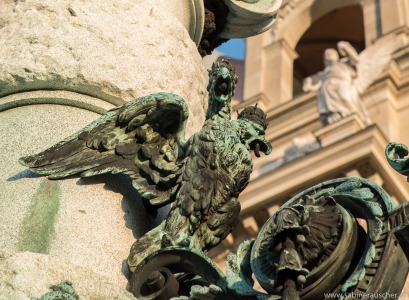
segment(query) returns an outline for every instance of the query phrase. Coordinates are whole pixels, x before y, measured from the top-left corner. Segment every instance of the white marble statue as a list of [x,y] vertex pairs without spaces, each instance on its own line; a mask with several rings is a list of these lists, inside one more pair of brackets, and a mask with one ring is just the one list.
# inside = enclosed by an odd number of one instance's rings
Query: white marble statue
[[[348,42],[342,41],[337,44],[338,51],[334,49],[326,49],[324,53],[324,59],[325,69],[322,71],[304,80],[303,91],[311,91],[318,90],[318,111],[321,121],[325,125],[332,124],[338,120],[354,113],[367,125],[370,125],[372,122],[367,109],[361,98],[363,93],[375,80],[381,73],[391,59],[391,53],[395,47],[395,41],[391,37],[372,45],[359,54],[356,51]],[[342,56],[340,59],[339,54]]]

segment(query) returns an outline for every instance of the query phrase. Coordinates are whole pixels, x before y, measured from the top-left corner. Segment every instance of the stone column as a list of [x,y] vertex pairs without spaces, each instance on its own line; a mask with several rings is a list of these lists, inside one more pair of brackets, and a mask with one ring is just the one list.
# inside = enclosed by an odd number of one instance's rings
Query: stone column
[[246,60],[246,78],[244,90],[244,99],[256,102],[262,102],[265,107],[273,106],[288,100],[292,98],[293,86],[292,87],[293,75],[293,61],[299,56],[289,45],[285,38],[275,41],[270,40],[271,31],[266,33],[248,40],[247,51],[252,54]]
[[[52,181],[34,174],[18,163],[19,157],[36,153],[49,147],[85,126],[113,107],[147,94],[165,91],[181,95],[188,104],[190,113],[187,129],[187,136],[199,130],[204,120],[204,110],[207,104],[207,75],[197,49],[202,35],[205,17],[203,0],[103,0],[60,0],[3,0],[0,6],[0,120],[1,141],[0,173],[0,294],[15,300],[45,294],[49,284],[71,279],[82,297],[96,299],[133,299],[124,289],[127,284],[125,259],[134,240],[158,224],[166,213],[166,208],[156,211],[144,205],[126,176],[110,175],[86,179],[75,177],[58,181]],[[225,0],[231,11],[221,38],[256,34],[269,28],[280,1],[245,1],[237,7]],[[258,19],[249,6],[268,3],[276,8]],[[243,34],[237,31],[243,24],[252,29],[243,28]],[[252,26],[251,22],[262,22],[261,26]],[[245,23],[238,22],[244,16]]]
[[277,41],[265,48],[266,62],[267,67],[265,73],[264,91],[268,99],[270,99],[271,104],[277,104],[291,99],[293,95],[293,87],[292,83],[293,79],[293,62],[298,56],[294,49],[291,48],[285,39],[282,39]]
[[[58,266],[64,261],[90,269],[106,281],[126,287],[126,268],[123,264],[135,239],[156,225],[165,216],[166,208],[157,213],[145,207],[126,176],[110,175],[85,180],[78,177],[56,181],[37,176],[18,163],[19,157],[36,153],[54,144],[80,129],[113,107],[141,96],[161,91],[171,92],[182,96],[188,103],[190,111],[188,135],[200,129],[204,119],[204,110],[207,100],[207,76],[197,49],[205,15],[196,12],[203,10],[203,1],[172,1],[86,0],[39,0],[11,1],[5,0],[0,6],[0,125],[2,154],[0,160],[1,177],[0,186],[0,251],[11,253],[27,251],[50,255]],[[37,286],[55,283],[49,276],[40,276],[36,270],[31,275]],[[33,289],[32,296],[41,295],[44,291]],[[10,293],[10,299],[26,299]]]

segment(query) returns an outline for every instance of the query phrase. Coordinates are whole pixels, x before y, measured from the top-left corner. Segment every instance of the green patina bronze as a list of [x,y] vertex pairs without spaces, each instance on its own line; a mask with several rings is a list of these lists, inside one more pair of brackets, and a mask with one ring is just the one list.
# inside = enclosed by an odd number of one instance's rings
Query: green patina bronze
[[385,151],[386,157],[391,167],[401,174],[407,176],[407,180],[409,181],[409,157],[404,158],[409,155],[408,149],[405,145],[396,143],[391,143],[386,147]]
[[[309,300],[325,299],[325,293],[337,294],[336,299],[360,299],[372,295],[378,299],[395,299],[402,289],[409,267],[409,262],[407,257],[409,246],[409,204],[396,206],[386,192],[380,187],[366,179],[358,178],[340,178],[316,185],[295,196],[284,205],[268,220],[260,231],[255,241],[244,241],[239,247],[237,253],[228,255],[226,265],[227,276],[222,273],[207,257],[203,252],[178,246],[162,248],[145,258],[136,269],[134,276],[140,279],[135,281],[134,289],[139,289],[140,299],[161,299],[160,295],[171,295],[180,300],[213,299],[222,299]],[[158,269],[167,273],[167,279],[151,293],[144,294],[144,278]],[[170,290],[167,283],[171,281],[172,275],[171,269],[174,273],[185,272],[193,275],[184,279],[178,278],[177,291],[167,294]],[[254,277],[264,289],[265,293],[254,289]],[[355,218],[363,219],[367,225],[365,232]]]
[[76,300],[80,299],[73,287],[71,282],[69,281],[64,281],[62,283],[50,286],[51,292],[46,293],[46,294],[39,298],[32,297],[31,300]]
[[[385,245],[385,223],[390,213],[396,206],[385,192],[377,185],[367,180],[359,178],[343,178],[325,182],[310,188],[295,196],[279,209],[262,228],[251,252],[251,266],[255,276],[267,291],[280,294],[280,284],[283,280],[278,280],[280,260],[276,266],[270,269],[263,268],[267,261],[280,259],[283,222],[291,224],[292,228],[286,229],[285,237],[294,241],[302,266],[308,269],[305,280],[297,281],[299,272],[294,272],[289,278],[297,282],[297,289],[300,294],[300,299],[319,299],[327,292],[346,294],[351,291],[368,292],[363,282],[371,282],[376,275],[378,276],[386,270],[378,269],[378,262],[373,263],[375,253],[380,250],[379,245]],[[357,230],[356,217],[364,219],[367,224],[367,233]],[[269,247],[273,247],[279,253],[268,252]],[[297,298],[286,298],[282,299],[299,299]],[[371,272],[367,273],[369,267]]]
[[[237,223],[240,210],[239,195],[248,183],[252,168],[251,149],[259,157],[259,151],[269,154],[272,147],[265,138],[266,119],[264,113],[256,107],[250,107],[241,112],[237,121],[230,118],[230,103],[237,80],[233,66],[226,59],[209,70],[209,103],[204,126],[186,142],[183,137],[189,110],[181,97],[168,93],[158,93],[139,98],[113,109],[80,131],[41,153],[21,159],[21,163],[52,179],[62,178],[78,173],[85,177],[106,173],[123,173],[129,175],[141,196],[157,207],[174,203],[167,217],[160,225],[133,243],[127,263],[131,273],[131,292],[139,299],[228,299],[311,300],[324,299],[324,293],[338,293],[338,299],[353,299],[370,295],[398,294],[402,289],[409,266],[409,204],[396,206],[384,189],[369,181],[359,178],[344,178],[328,181],[312,187],[295,196],[280,208],[265,224],[254,241],[243,241],[236,254],[228,254],[226,265],[227,276],[205,255],[205,251],[217,245],[231,232]],[[38,226],[49,238],[54,221],[35,223],[44,219],[44,214],[55,216],[58,211],[58,186],[46,181],[39,190],[21,230]],[[403,145],[392,143],[386,149],[386,156],[392,167],[403,175],[409,176],[408,149]],[[53,291],[36,300],[79,299],[69,281],[52,287]],[[23,234],[22,245],[32,251],[38,245]],[[266,292],[254,289],[254,277]],[[45,203],[46,210],[39,205],[48,194],[52,195]],[[366,222],[366,231],[359,225],[358,218]]]
[[228,60],[224,60],[220,63],[214,64],[209,73],[209,102],[205,122],[201,130],[185,142],[184,135],[188,112],[185,101],[179,96],[163,92],[139,98],[113,109],[83,129],[50,148],[36,155],[22,158],[20,162],[37,173],[47,175],[51,179],[59,179],[78,173],[85,177],[106,173],[126,173],[132,178],[135,189],[153,205],[159,206],[174,203],[166,219],[157,227],[136,241],[132,247],[128,260],[129,269],[133,272],[138,264],[150,254],[166,246],[181,245],[204,251],[216,246],[231,232],[237,223],[240,210],[239,195],[247,185],[252,171],[252,157],[249,150],[255,150],[256,156],[261,151],[268,155],[271,151],[271,145],[265,138],[266,121],[264,113],[256,107],[249,108],[242,112],[237,120],[231,120],[231,101],[237,81],[234,68]]

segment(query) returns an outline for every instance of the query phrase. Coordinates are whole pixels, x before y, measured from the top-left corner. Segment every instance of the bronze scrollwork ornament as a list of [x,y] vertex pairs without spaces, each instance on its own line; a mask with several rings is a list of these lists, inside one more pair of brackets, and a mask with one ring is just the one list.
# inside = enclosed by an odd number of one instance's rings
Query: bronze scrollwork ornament
[[[223,274],[203,252],[181,247],[165,248],[153,253],[136,268],[140,278],[156,269],[169,269],[174,275],[183,272],[191,274],[189,278],[178,278],[179,295],[173,299],[285,299],[289,300],[306,299],[310,300],[325,299],[331,293],[337,299],[361,299],[369,295],[376,295],[380,299],[390,299],[400,293],[404,284],[409,267],[409,262],[406,255],[409,243],[407,232],[409,223],[409,204],[396,206],[384,190],[368,180],[360,178],[340,178],[316,185],[293,197],[273,215],[265,224],[254,241],[245,241],[239,246],[237,254],[228,254],[226,265],[227,276]],[[254,290],[254,277],[265,291]],[[145,293],[141,299],[160,299]],[[133,287],[142,289],[147,284],[139,282]],[[367,224],[364,231],[357,219]],[[164,291],[165,286],[155,292]]]

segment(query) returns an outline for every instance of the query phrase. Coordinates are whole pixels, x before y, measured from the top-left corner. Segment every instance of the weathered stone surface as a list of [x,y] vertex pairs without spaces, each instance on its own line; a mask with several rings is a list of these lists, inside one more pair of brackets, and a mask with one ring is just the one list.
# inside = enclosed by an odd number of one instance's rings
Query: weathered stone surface
[[28,300],[32,297],[39,297],[50,291],[48,286],[67,280],[71,281],[77,293],[82,300],[130,300],[135,298],[121,286],[117,285],[108,278],[96,273],[91,269],[76,265],[60,258],[46,255],[27,252],[19,253],[12,253],[0,252],[0,292],[0,300]]
[[[183,23],[167,8],[178,1],[86,0],[33,0],[19,1],[3,0],[0,5],[0,130],[2,134],[0,145],[3,154],[0,158],[0,250],[12,252],[32,251],[58,257],[80,266],[88,268],[123,287],[127,284],[125,260],[134,241],[161,221],[167,208],[155,213],[145,207],[126,176],[104,176],[93,179],[72,178],[62,181],[51,181],[43,177],[37,177],[17,162],[19,157],[36,153],[56,143],[96,119],[108,109],[130,100],[147,94],[165,91],[181,95],[188,103],[190,114],[187,130],[189,134],[197,131],[203,123],[207,96],[206,90],[207,76],[196,47]],[[39,296],[48,290],[44,289],[32,296]]]
[[81,1],[77,0],[47,1],[40,0],[12,1],[3,1],[0,10],[0,56],[2,63],[0,74],[0,96],[28,90],[49,89],[60,89],[74,91],[104,99],[118,104],[144,95],[161,91],[171,92],[180,95],[189,102],[192,117],[188,126],[190,134],[199,129],[195,125],[197,118],[202,125],[203,117],[203,110],[206,100],[206,78],[196,46],[183,26],[173,15],[151,1],[131,1],[127,0],[113,1]]

